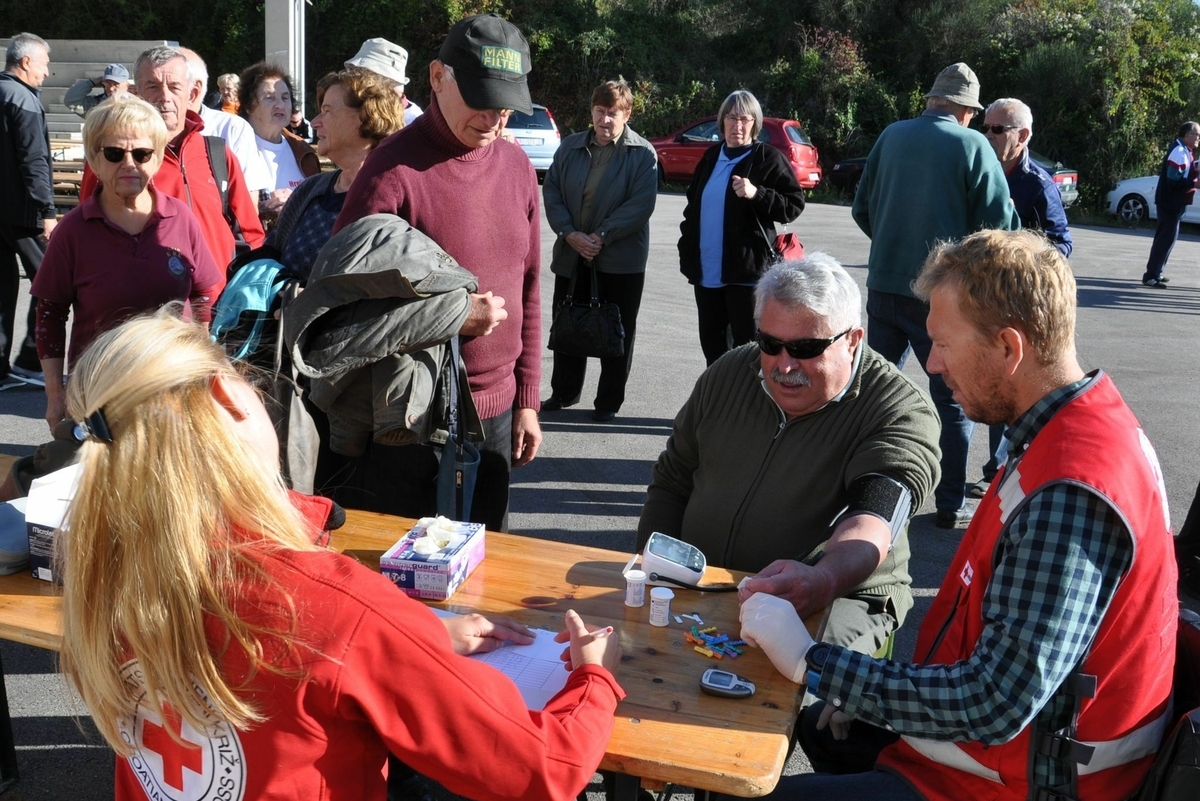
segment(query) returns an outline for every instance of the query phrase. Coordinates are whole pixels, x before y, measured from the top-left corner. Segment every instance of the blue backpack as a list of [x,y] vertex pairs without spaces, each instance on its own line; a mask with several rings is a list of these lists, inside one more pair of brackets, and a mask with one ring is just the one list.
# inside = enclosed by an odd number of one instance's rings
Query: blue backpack
[[270,344],[279,346],[279,323],[274,314],[280,308],[283,291],[292,280],[285,266],[272,258],[258,258],[246,262],[233,274],[214,308],[210,329],[213,340],[223,345],[232,360],[251,360],[268,339],[275,339]]

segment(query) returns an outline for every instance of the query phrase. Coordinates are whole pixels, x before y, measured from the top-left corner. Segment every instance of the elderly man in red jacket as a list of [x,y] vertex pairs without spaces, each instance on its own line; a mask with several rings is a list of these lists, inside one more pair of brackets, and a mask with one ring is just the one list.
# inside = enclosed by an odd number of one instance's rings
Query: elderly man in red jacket
[[[259,247],[266,237],[255,204],[248,191],[239,162],[222,140],[219,146],[225,153],[228,216],[202,130],[203,122],[197,113],[188,110],[195,95],[202,91],[190,74],[185,54],[176,47],[159,46],[143,52],[136,62],[134,76],[138,95],[159,110],[167,126],[170,138],[162,165],[154,180],[154,188],[187,203],[199,221],[205,239],[218,266],[224,267],[234,259],[237,233],[252,248]],[[81,197],[89,197],[99,184],[90,169],[85,169],[81,190]]]

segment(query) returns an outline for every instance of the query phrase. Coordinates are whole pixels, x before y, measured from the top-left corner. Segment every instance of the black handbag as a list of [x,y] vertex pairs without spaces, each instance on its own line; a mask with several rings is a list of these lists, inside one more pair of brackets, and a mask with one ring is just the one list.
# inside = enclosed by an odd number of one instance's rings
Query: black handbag
[[548,346],[550,350],[568,355],[601,358],[611,358],[625,356],[625,333],[618,304],[602,302],[599,297],[597,277],[591,263],[587,261],[586,266],[590,274],[590,300],[585,303],[577,302],[575,297],[577,282],[581,264],[576,266],[571,279],[566,297],[554,311]]
[[448,423],[448,437],[441,450],[438,475],[436,481],[437,513],[454,521],[469,522],[474,490],[481,458],[479,451],[466,437],[467,415],[464,405],[462,392],[470,393],[470,387],[461,385],[459,345],[459,338],[456,334],[450,341],[450,358],[446,377],[449,394]]

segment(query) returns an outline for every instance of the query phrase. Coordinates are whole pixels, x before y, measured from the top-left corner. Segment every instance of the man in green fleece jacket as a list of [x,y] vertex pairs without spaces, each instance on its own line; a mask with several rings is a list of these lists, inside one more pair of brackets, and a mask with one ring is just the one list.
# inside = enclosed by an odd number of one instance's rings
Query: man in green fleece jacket
[[867,347],[861,322],[861,295],[856,283],[831,256],[816,252],[799,261],[775,265],[756,286],[757,341],[727,353],[704,372],[674,423],[674,430],[654,469],[638,529],[639,551],[655,530],[697,545],[711,564],[759,574],[744,587],[745,593],[765,592],[789,599],[802,617],[833,605],[825,639],[869,654],[879,649],[911,608],[907,529],[909,518],[934,486],[938,476],[938,421],[930,400],[891,364]]
[[[980,132],[966,128],[979,109],[980,83],[968,65],[958,62],[941,71],[926,99],[926,110],[920,117],[891,124],[878,139],[867,160],[852,208],[853,218],[872,241],[867,282],[868,345],[889,361],[902,368],[911,347],[924,369],[932,345],[924,326],[928,308],[910,289],[933,246],[940,240],[956,240],[985,227],[1016,231],[1020,226],[1002,167],[987,139]],[[953,528],[967,524],[972,513],[965,506],[967,458],[973,426],[939,375],[929,375],[930,392],[941,420],[941,480],[934,493],[938,527]]]

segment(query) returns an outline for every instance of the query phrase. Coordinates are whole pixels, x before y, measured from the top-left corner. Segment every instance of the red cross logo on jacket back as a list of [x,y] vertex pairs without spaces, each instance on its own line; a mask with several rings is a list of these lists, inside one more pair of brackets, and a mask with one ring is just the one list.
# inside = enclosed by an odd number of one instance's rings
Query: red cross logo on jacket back
[[158,754],[163,760],[163,778],[172,787],[180,791],[184,789],[183,769],[186,768],[197,774],[203,774],[203,754],[199,745],[183,740],[181,732],[182,728],[181,715],[170,706],[164,703],[163,708],[164,726],[160,726],[148,719],[143,721],[142,743],[145,748]]

